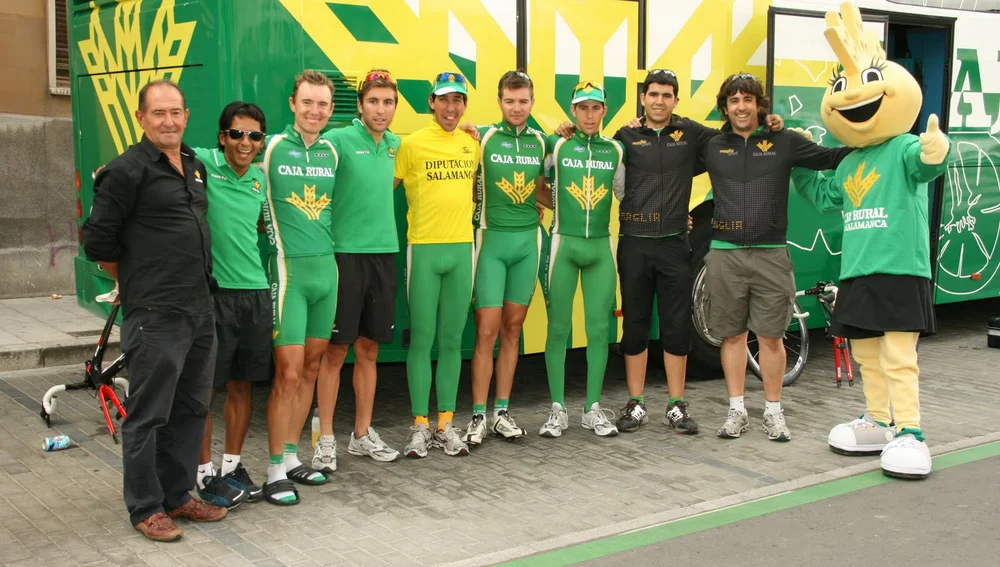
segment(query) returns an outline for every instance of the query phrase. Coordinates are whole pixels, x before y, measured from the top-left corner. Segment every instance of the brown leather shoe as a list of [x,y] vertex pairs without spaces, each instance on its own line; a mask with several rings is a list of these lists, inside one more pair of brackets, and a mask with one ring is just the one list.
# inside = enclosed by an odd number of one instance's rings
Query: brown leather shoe
[[164,512],[159,512],[148,517],[135,527],[141,532],[150,540],[164,542],[174,541],[182,537],[183,532]]
[[184,505],[169,512],[170,518],[185,518],[197,522],[212,522],[221,520],[227,515],[228,511],[226,508],[215,506],[195,498],[191,498]]

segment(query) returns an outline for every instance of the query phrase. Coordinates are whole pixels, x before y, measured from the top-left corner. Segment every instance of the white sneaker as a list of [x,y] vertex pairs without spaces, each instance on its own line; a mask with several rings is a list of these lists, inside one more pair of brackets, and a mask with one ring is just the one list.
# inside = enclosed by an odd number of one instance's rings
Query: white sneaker
[[517,425],[513,418],[506,409],[498,411],[493,419],[491,429],[494,434],[508,440],[512,440],[526,436],[526,431]]
[[367,434],[357,439],[352,431],[348,448],[349,454],[357,456],[368,456],[377,461],[382,462],[392,462],[398,458],[399,452],[389,446],[381,440],[379,436],[372,427],[368,427]]
[[563,431],[568,428],[568,415],[564,408],[558,403],[553,403],[552,408],[547,420],[540,428],[539,434],[544,437],[555,438],[560,437]]
[[321,436],[316,446],[314,456],[312,460],[312,469],[322,472],[333,472],[337,470],[336,453],[336,444],[334,435],[325,435]]
[[469,449],[467,444],[462,441],[461,430],[448,423],[444,430],[439,430],[434,432],[431,442],[431,447],[442,448],[446,455],[453,456],[464,456],[469,454]]
[[765,412],[763,416],[762,425],[762,429],[768,436],[770,440],[781,442],[786,442],[791,440],[791,436],[784,419],[783,414],[783,410],[779,410],[769,413]]
[[866,412],[861,417],[850,422],[837,425],[830,432],[828,438],[828,444],[833,452],[845,455],[862,455],[880,453],[895,436],[894,429],[878,424],[871,415]]
[[464,442],[469,445],[480,445],[487,434],[487,426],[485,414],[474,414],[467,427],[466,433],[463,438]]
[[612,418],[616,415],[610,410],[602,410],[599,403],[595,402],[591,406],[589,411],[583,413],[582,424],[584,428],[592,430],[599,436],[616,436],[618,433],[618,429],[610,420],[605,411],[610,412]]
[[748,413],[745,411],[740,411],[730,408],[728,412],[727,417],[724,423],[717,433],[718,437],[723,438],[738,438],[744,432],[748,431],[750,427]]
[[886,445],[881,454],[881,467],[884,474],[888,476],[909,479],[921,479],[926,477],[930,474],[932,467],[931,455],[925,442],[917,440],[912,434],[905,434],[896,437]]
[[411,426],[410,429],[411,432],[404,450],[404,456],[412,458],[421,458],[426,457],[428,453],[428,449],[431,439],[431,433],[427,425],[422,424],[418,426]]

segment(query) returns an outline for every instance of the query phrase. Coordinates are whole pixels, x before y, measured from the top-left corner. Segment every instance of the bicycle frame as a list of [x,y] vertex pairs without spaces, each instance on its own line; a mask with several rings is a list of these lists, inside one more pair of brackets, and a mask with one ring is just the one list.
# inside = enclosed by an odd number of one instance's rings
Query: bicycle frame
[[[845,369],[849,385],[853,387],[853,371],[850,352],[849,340],[845,338],[831,335],[830,328],[838,291],[838,287],[831,282],[819,282],[814,287],[796,292],[796,297],[811,295],[816,296],[818,301],[824,312],[824,317],[826,325],[825,330],[826,337],[833,340],[835,371],[836,382],[838,389],[842,384],[842,379]],[[794,316],[804,319],[809,316],[808,311]]]

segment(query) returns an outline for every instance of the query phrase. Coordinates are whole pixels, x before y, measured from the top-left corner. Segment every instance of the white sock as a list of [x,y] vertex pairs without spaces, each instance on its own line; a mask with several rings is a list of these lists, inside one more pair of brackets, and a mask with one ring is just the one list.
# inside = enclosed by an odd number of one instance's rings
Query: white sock
[[267,471],[267,483],[271,483],[283,479],[287,479],[285,464],[284,462],[276,464],[269,464]]
[[197,472],[197,486],[200,488],[205,488],[205,481],[215,474],[213,462],[209,461],[209,462],[199,465]]
[[773,402],[769,401],[765,401],[765,414],[772,414],[781,412],[781,404],[780,399],[779,401]]
[[221,466],[221,475],[224,476],[234,471],[240,462],[241,456],[238,454],[224,454]]
[[734,410],[745,414],[744,396],[729,397],[730,405],[730,410]]
[[297,455],[297,453],[293,453],[285,452],[284,455],[285,471],[289,470],[294,469],[302,464]]

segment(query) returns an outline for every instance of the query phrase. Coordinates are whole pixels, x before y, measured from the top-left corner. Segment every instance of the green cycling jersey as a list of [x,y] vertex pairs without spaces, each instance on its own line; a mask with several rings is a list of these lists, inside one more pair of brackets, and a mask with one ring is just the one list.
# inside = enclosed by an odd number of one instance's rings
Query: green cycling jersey
[[579,130],[569,139],[557,135],[549,136],[548,143],[550,153],[546,159],[546,170],[552,189],[553,219],[551,233],[589,238],[609,236],[612,195],[621,196],[624,185],[624,148],[620,142],[598,134],[588,135]]
[[538,178],[544,175],[544,160],[547,153],[547,143],[543,133],[532,127],[513,128],[502,120],[495,124],[478,128],[481,148],[476,187],[476,206],[473,220],[476,228],[503,231],[519,231],[530,230],[538,225],[538,215],[535,203],[535,191]]

